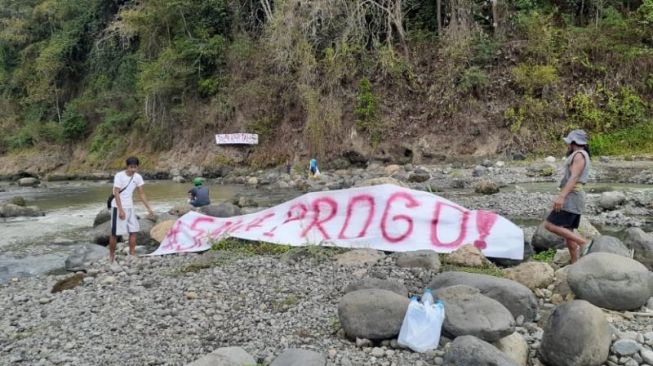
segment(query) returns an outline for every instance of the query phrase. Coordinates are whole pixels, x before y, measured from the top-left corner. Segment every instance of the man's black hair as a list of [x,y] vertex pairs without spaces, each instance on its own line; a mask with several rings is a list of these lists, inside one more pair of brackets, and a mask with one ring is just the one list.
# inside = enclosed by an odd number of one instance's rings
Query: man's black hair
[[126,159],[126,166],[134,165],[138,166],[139,164],[139,160],[137,157],[131,156]]

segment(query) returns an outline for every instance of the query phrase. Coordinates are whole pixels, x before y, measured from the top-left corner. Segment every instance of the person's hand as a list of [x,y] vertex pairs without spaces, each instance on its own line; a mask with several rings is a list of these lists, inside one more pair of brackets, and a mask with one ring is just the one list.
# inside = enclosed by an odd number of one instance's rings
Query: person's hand
[[148,213],[148,218],[154,221],[156,220],[156,215],[150,208],[148,211],[149,215]]
[[559,212],[561,210],[564,203],[564,197],[558,195],[554,200],[553,208],[555,212]]
[[119,217],[121,220],[125,220],[126,216],[125,210],[121,209],[119,211]]

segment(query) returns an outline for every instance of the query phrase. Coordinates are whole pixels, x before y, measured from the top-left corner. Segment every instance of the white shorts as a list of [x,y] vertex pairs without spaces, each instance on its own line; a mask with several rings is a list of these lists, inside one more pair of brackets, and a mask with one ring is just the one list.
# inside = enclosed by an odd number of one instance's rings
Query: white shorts
[[133,208],[123,208],[126,216],[124,220],[119,219],[118,208],[113,207],[111,211],[111,234],[114,236],[118,236],[125,235],[129,233],[138,233],[140,229],[139,223],[135,212]]

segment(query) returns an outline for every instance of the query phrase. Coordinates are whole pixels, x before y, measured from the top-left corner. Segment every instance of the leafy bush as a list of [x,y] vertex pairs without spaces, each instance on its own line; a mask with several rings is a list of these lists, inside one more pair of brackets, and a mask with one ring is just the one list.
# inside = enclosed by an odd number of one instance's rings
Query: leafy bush
[[83,115],[78,112],[74,104],[69,104],[66,109],[62,117],[63,133],[63,138],[69,141],[78,141],[83,138],[86,137],[88,129],[88,125]]
[[605,133],[599,133],[591,135],[590,142],[592,153],[598,155],[617,155],[637,153],[649,154],[653,153],[653,121],[646,121],[639,124],[613,132]]
[[489,77],[485,71],[477,66],[472,66],[464,71],[460,78],[459,85],[462,91],[467,93],[472,92],[475,96],[480,96],[481,93],[490,83]]
[[377,144],[381,141],[382,137],[383,128],[378,116],[377,103],[376,98],[372,90],[371,82],[366,77],[359,82],[359,87],[356,107],[354,111],[357,117],[356,125],[358,129],[369,133],[373,143]]
[[556,253],[556,249],[555,248],[551,248],[551,249],[537,253],[531,257],[533,260],[538,261],[549,263],[553,262]]
[[556,68],[550,65],[536,65],[520,64],[512,69],[512,73],[515,80],[515,83],[529,94],[541,94],[545,89],[553,86],[558,83],[559,79]]

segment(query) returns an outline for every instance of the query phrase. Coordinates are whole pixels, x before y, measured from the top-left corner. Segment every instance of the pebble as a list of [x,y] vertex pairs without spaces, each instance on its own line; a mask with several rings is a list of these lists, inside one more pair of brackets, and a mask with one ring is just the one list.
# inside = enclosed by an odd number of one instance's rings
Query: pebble
[[648,364],[653,365],[653,351],[647,349],[643,349],[639,351],[643,361],[644,362]]
[[374,347],[371,352],[372,356],[379,358],[384,356],[385,354],[384,350],[383,349],[378,347]]
[[51,298],[43,297],[45,298],[41,298],[38,300],[39,304],[47,304],[51,302],[52,300]]
[[628,356],[632,355],[636,353],[640,350],[641,346],[635,341],[628,339],[622,339],[615,342],[612,347],[615,353],[621,356]]
[[104,285],[112,284],[116,282],[116,277],[112,276],[106,276],[99,282]]

